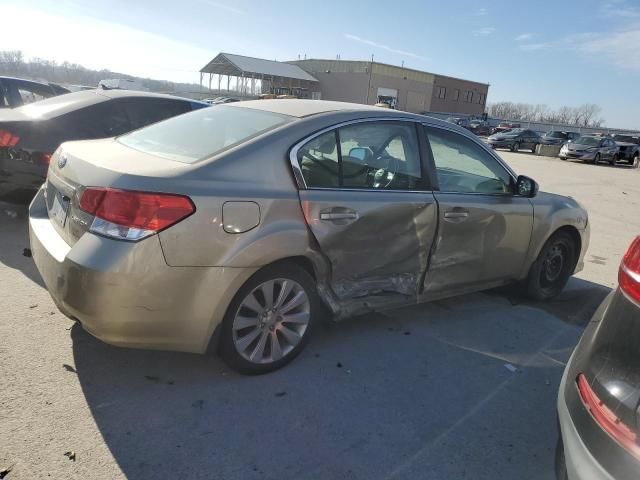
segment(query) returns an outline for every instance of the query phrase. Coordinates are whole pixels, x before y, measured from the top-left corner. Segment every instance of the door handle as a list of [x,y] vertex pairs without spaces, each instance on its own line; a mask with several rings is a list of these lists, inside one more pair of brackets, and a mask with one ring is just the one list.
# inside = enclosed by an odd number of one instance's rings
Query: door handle
[[354,220],[358,218],[357,212],[320,212],[320,219],[323,220],[328,221],[343,220],[352,219]]
[[457,220],[461,220],[465,219],[469,216],[469,212],[467,210],[459,209],[453,209],[455,210],[445,212],[444,214],[444,218],[446,219]]

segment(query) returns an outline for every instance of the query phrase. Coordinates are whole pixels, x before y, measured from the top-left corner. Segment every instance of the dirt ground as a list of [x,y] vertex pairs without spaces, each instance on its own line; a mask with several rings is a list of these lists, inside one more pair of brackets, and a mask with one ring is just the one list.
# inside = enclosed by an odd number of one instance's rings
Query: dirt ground
[[619,260],[633,237],[640,234],[640,169],[588,165],[506,151],[501,154],[517,172],[537,178],[543,190],[573,196],[588,209],[592,235],[584,271],[577,275],[558,299],[545,303],[529,303],[511,288],[351,319],[318,332],[307,349],[288,368],[260,377],[244,377],[229,370],[217,358],[177,353],[122,349],[100,343],[55,310],[31,260],[22,255],[26,242],[26,207],[0,203],[0,444],[0,477],[8,480],[55,479],[157,479],[161,478],[254,479],[500,478],[553,479],[553,454],[557,437],[555,401],[563,366],[593,310],[615,284]]

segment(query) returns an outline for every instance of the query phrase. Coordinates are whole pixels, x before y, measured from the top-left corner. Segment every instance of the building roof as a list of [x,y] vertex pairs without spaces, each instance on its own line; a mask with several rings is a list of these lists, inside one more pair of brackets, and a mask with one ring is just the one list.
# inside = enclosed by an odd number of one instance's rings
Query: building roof
[[386,117],[397,116],[412,116],[408,113],[374,106],[345,102],[317,100],[295,99],[273,99],[269,100],[261,100],[245,101],[224,105],[236,108],[248,108],[267,111],[300,118],[323,113],[338,111],[373,111],[378,112]]
[[433,73],[404,66],[394,65],[376,61],[364,60],[322,59],[320,58],[309,58],[301,60],[295,60],[289,61],[289,63],[302,66],[309,65],[317,65],[330,63],[336,65],[340,64],[347,65],[357,65],[366,68],[371,65],[396,70],[399,72],[412,72],[421,75],[427,75],[435,77],[442,77],[476,84],[489,86],[489,84],[485,82],[480,82],[447,75]]
[[236,76],[249,76],[253,75],[258,78],[269,77],[279,77],[316,82],[318,80],[298,66],[287,63],[245,56],[226,53],[220,53],[204,67],[199,72]]

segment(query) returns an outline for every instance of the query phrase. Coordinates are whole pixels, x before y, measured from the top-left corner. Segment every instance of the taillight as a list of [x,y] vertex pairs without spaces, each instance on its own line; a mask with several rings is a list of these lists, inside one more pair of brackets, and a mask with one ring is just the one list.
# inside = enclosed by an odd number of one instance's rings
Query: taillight
[[41,152],[35,152],[31,154],[31,158],[32,162],[37,164],[49,166],[50,162],[52,155],[53,154]]
[[9,148],[15,147],[20,140],[20,137],[17,136],[6,130],[0,129],[0,147],[11,147]]
[[596,423],[624,448],[636,458],[640,460],[640,446],[637,442],[637,433],[621,421],[598,397],[589,384],[585,376],[581,373],[577,379],[578,389],[582,400],[585,406],[590,412]]
[[80,201],[80,208],[85,211],[95,216],[90,230],[95,233],[115,238],[127,240],[138,240],[172,226],[195,212],[195,207],[189,197],[173,194],[142,192],[95,187],[88,187],[83,191]]
[[638,236],[632,242],[623,258],[619,269],[618,278],[619,284],[622,291],[635,301],[640,302],[640,236]]

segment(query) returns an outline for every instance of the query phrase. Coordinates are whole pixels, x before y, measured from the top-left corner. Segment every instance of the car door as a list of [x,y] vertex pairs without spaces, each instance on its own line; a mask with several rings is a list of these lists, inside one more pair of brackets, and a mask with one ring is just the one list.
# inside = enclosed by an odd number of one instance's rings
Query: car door
[[424,284],[425,297],[436,296],[453,292],[489,287],[518,277],[524,265],[533,226],[533,206],[529,199],[514,194],[516,178],[498,158],[479,142],[455,132],[435,126],[426,126],[425,130],[430,154],[437,178],[438,188],[434,193],[439,206],[439,227]]
[[351,298],[398,294],[408,301],[415,298],[421,285],[438,222],[437,207],[430,181],[423,173],[421,145],[419,138],[422,134],[418,123],[402,121],[361,120],[317,133],[292,148],[291,157],[300,187],[299,196],[307,224],[321,251],[331,264],[330,286],[341,301]]

